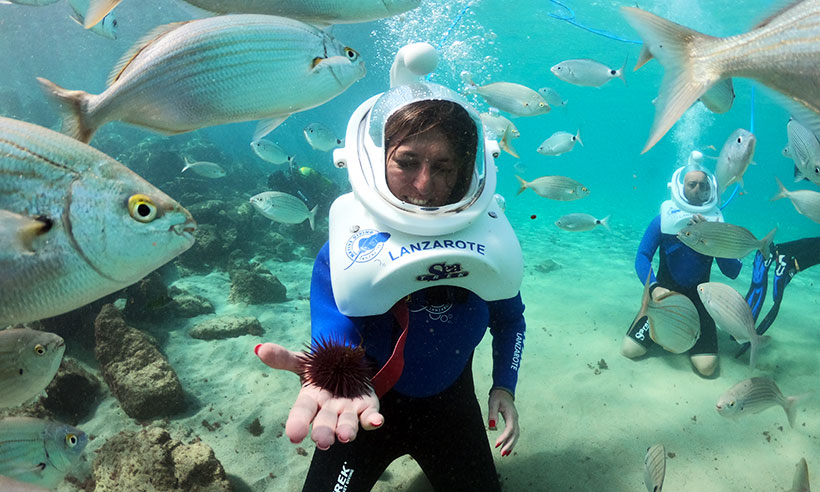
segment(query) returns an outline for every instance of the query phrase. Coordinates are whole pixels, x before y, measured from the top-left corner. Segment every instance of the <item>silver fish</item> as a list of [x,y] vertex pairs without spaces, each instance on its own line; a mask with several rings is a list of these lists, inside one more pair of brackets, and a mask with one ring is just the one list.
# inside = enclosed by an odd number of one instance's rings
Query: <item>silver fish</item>
[[233,13],[268,14],[296,19],[316,25],[321,25],[364,22],[376,20],[397,15],[416,8],[420,5],[421,0],[185,0],[189,3],[203,9],[220,14]]
[[664,446],[659,443],[648,448],[644,460],[644,482],[648,492],[662,492],[666,468],[666,454]]
[[714,113],[721,114],[727,112],[732,106],[735,96],[732,79],[727,78],[715,84],[702,95],[699,99],[708,109]]
[[166,25],[155,29],[126,54],[111,74],[106,90],[98,95],[64,89],[43,78],[38,79],[46,94],[60,103],[64,111],[63,132],[87,143],[99,127],[110,121],[119,120],[169,134],[182,133],[204,127],[242,121],[265,119],[258,126],[253,139],[260,138],[275,128],[291,114],[318,106],[337,96],[365,74],[364,64],[355,50],[344,46],[328,33],[299,21],[279,17],[247,14],[219,16]]
[[520,133],[514,124],[507,118],[496,113],[490,112],[480,114],[481,121],[491,138],[498,140],[501,149],[515,157],[519,157],[518,152],[513,148],[512,140],[520,137]]
[[588,59],[571,59],[560,62],[549,69],[555,76],[564,81],[579,86],[600,87],[614,78],[620,78],[626,85],[626,80],[623,73],[626,62],[618,69],[613,69],[594,60]]
[[775,177],[779,188],[779,192],[771,198],[771,202],[783,198],[788,198],[798,212],[817,223],[820,223],[820,193],[809,190],[798,190],[790,191],[785,188],[779,178]]
[[791,427],[793,427],[796,416],[796,403],[803,397],[785,397],[772,379],[767,377],[754,377],[742,381],[734,385],[719,397],[716,406],[718,413],[726,418],[737,418],[748,413],[758,413],[773,406],[780,406],[784,409]]
[[817,185],[820,185],[820,142],[815,134],[794,118],[791,118],[787,125],[788,146],[783,150],[785,156],[794,160],[794,174],[795,182],[807,179]]
[[716,166],[715,173],[719,189],[721,195],[731,184],[736,183],[743,184],[742,178],[753,158],[756,145],[756,137],[750,132],[744,129],[740,128],[734,131],[728,138],[721,149]]
[[490,106],[517,116],[534,116],[550,112],[550,106],[539,93],[530,88],[516,83],[506,82],[496,82],[481,86],[476,85],[468,72],[461,72],[461,79],[468,84],[468,91],[477,93],[483,97]]
[[608,230],[610,230],[608,223],[610,217],[609,215],[602,219],[598,219],[591,215],[584,213],[571,213],[563,216],[556,221],[555,225],[562,229],[569,231],[588,231],[593,229],[600,224]]
[[715,84],[724,79],[734,77],[750,77],[785,95],[793,105],[814,116],[820,122],[820,52],[816,42],[820,29],[820,0],[806,0],[792,3],[747,33],[723,38],[708,36],[634,7],[620,7],[628,23],[638,32],[644,43],[644,47],[665,67],[665,72],[656,106],[656,114],[644,152],[650,149],[671,127],[693,103]]
[[755,322],[750,308],[745,299],[731,286],[718,282],[708,282],[697,285],[698,295],[707,311],[719,327],[733,336],[738,343],[750,342],[750,368],[755,369],[758,349],[769,341],[769,337],[758,335],[755,329]]
[[337,138],[331,129],[321,123],[315,122],[306,126],[303,130],[303,134],[308,143],[315,149],[321,151],[329,151],[340,146],[344,146],[344,140]]
[[695,343],[700,335],[700,322],[698,313],[696,308],[690,299],[679,293],[671,291],[653,300],[649,292],[651,272],[645,281],[641,308],[636,318],[647,316],[650,327],[650,338],[667,351],[678,354],[688,351]]
[[83,431],[65,424],[27,417],[7,417],[0,420],[0,475],[23,482],[30,483],[53,489],[75,465],[88,442],[88,437]]
[[265,161],[275,164],[281,164],[293,161],[294,157],[293,155],[289,155],[279,146],[273,142],[265,139],[261,139],[257,140],[253,140],[250,145],[255,154]]
[[179,172],[183,173],[190,170],[200,176],[212,179],[220,178],[226,176],[226,172],[222,167],[215,163],[207,161],[200,161],[192,162],[186,157],[184,157],[185,167]]
[[517,193],[518,195],[527,189],[531,189],[540,196],[553,200],[564,201],[571,201],[580,199],[589,195],[589,189],[580,183],[568,177],[562,176],[543,176],[529,182],[518,176],[515,177],[519,180],[521,186]]
[[298,224],[308,220],[312,231],[314,228],[314,223],[318,205],[317,205],[310,211],[302,200],[294,196],[281,192],[270,191],[260,193],[250,198],[250,202],[255,209],[264,216],[276,222],[291,224]]
[[574,147],[576,142],[581,144],[583,147],[583,143],[580,137],[580,130],[578,130],[575,135],[564,131],[558,131],[554,133],[544,141],[540,145],[536,150],[539,154],[550,156],[558,156],[571,151]]
[[93,148],[52,130],[0,116],[0,209],[43,223],[34,238],[30,238],[28,253],[0,249],[0,326],[31,321],[58,315],[79,307],[134,283],[192,246],[196,225],[189,212],[172,199],[121,164]]
[[555,90],[551,88],[547,87],[539,88],[538,91],[551,107],[565,107],[568,101],[562,98],[560,94]]
[[0,408],[19,406],[30,401],[39,395],[52,380],[60,365],[65,349],[64,340],[56,334],[24,328],[25,329],[8,329],[0,331],[0,389]]
[[777,228],[772,229],[763,239],[759,240],[746,228],[739,226],[722,222],[703,221],[686,226],[677,233],[677,237],[690,248],[701,254],[718,258],[743,258],[755,249],[760,250],[764,258],[768,258],[770,245],[776,232]]
[[88,0],[89,5],[85,12],[84,26],[86,29],[90,29],[100,22],[119,4],[121,0]]
[[[114,13],[111,12],[104,16],[102,20],[88,30],[109,39],[117,39],[119,23]],[[79,25],[85,25],[85,17],[89,7],[89,0],[69,0],[69,4],[74,12],[73,18]]]
[[797,463],[792,486],[789,492],[810,492],[810,484],[807,463],[804,457]]

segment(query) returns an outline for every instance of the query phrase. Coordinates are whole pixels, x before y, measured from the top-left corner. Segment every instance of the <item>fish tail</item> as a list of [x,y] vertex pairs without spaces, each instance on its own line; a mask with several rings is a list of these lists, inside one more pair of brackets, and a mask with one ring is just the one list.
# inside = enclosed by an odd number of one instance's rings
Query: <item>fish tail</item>
[[646,46],[646,44],[643,44],[637,61],[635,67],[633,68],[633,72],[636,71],[653,58],[653,56],[649,50]]
[[517,175],[516,176],[516,177],[519,181],[521,185],[519,189],[516,194],[517,197],[519,195],[528,188],[528,184],[524,179]]
[[575,136],[579,144],[580,142],[581,146],[585,146],[584,145],[581,139],[580,132],[580,127],[577,131]]
[[759,339],[760,338],[756,337],[750,341],[750,367],[753,371],[756,367],[757,353],[758,349],[760,346]]
[[617,71],[616,73],[618,77],[622,80],[624,84],[628,87],[628,85],[627,81],[625,77],[625,69],[628,62],[628,57],[629,59],[628,53],[623,64]]
[[512,139],[512,133],[511,128],[509,125],[505,130],[502,138],[499,144],[502,150],[519,159],[519,155],[512,145],[511,141]]
[[776,175],[775,177],[776,181],[779,188],[779,189],[778,193],[771,198],[770,201],[775,201],[788,196],[789,191],[788,191]]
[[85,19],[84,28],[89,29],[101,21],[102,21],[105,16],[119,4],[121,0],[90,0],[87,11],[85,15]]
[[607,231],[611,232],[611,229],[609,225],[609,220],[611,216],[612,215],[608,215],[604,218],[599,220],[600,225],[604,226],[605,227]]
[[317,205],[313,207],[313,208],[310,212],[308,217],[309,223],[311,230],[315,230],[315,219],[317,211],[319,207],[318,203]]
[[797,407],[798,403],[813,396],[815,392],[811,391],[809,392],[795,396],[790,396],[785,398],[786,402],[784,405],[784,409],[787,415],[789,421],[790,427],[794,428],[794,423],[796,419]]
[[60,106],[62,117],[62,133],[70,136],[84,143],[89,142],[97,127],[89,122],[87,110],[88,99],[94,96],[84,91],[76,90],[67,90],[44,78],[38,77],[37,79],[42,89],[49,98],[57,102]]
[[760,250],[763,255],[763,258],[769,258],[770,252],[770,247],[774,237],[777,230],[777,225],[761,240],[760,245],[761,243]]
[[[656,114],[649,137],[642,153],[646,152],[656,144],[691,105],[715,82],[721,79],[720,74],[708,69],[713,67],[700,67],[696,72],[691,54],[695,46],[701,44],[710,37],[703,34],[640,9],[622,6],[621,10],[628,23],[639,33],[645,45],[664,67],[665,72],[656,103]],[[696,77],[696,73],[706,72],[706,76],[701,75]]]

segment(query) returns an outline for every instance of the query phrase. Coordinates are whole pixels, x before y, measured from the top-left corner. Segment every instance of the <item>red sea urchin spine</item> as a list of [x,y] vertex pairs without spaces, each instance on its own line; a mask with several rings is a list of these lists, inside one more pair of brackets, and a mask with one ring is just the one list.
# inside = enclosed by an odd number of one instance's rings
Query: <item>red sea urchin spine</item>
[[347,398],[355,398],[367,395],[373,390],[370,379],[374,372],[365,357],[365,350],[361,347],[351,347],[342,341],[320,338],[314,340],[308,351],[301,355],[302,369],[300,373],[304,383],[314,385],[331,393],[336,397]]

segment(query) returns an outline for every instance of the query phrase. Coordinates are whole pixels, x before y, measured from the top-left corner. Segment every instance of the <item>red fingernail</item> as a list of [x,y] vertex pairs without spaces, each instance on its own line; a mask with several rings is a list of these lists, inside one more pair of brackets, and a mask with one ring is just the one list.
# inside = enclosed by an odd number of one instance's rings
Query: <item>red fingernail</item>
[[383,425],[383,420],[382,422],[374,423],[373,424],[374,427],[381,427],[379,426]]
[[500,442],[496,444],[495,447],[496,448],[498,448],[501,444]]
[[254,353],[258,356],[258,352],[262,344],[260,343],[261,344],[257,344],[254,349]]
[[491,428],[495,428],[496,426],[496,421],[494,420],[489,420],[489,427]]
[[510,453],[510,451],[506,451],[502,453],[502,457],[505,457],[509,455]]

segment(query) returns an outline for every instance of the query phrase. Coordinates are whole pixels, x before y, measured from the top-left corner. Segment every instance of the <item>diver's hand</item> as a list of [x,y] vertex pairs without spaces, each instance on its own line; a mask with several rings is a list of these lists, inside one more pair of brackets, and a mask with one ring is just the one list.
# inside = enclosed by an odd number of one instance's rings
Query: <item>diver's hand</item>
[[489,412],[489,430],[497,430],[495,424],[498,419],[498,413],[500,412],[504,419],[504,430],[501,435],[497,438],[495,448],[501,447],[501,457],[510,455],[520,435],[520,430],[518,420],[518,414],[514,402],[512,394],[506,390],[499,388],[495,388],[490,391],[488,408]]
[[[334,443],[336,438],[341,442],[349,442],[355,439],[360,425],[365,430],[377,429],[383,425],[385,419],[379,412],[379,401],[373,390],[367,395],[353,399],[336,398],[328,391],[312,385],[305,385],[301,389],[287,419],[285,431],[292,443],[299,443],[307,436],[312,423],[313,427],[311,438],[319,449],[326,450]],[[299,374],[301,365],[298,352],[291,351],[279,345],[271,343],[257,345],[255,352],[262,362],[275,369],[286,370]]]
[[704,215],[700,214],[694,214],[690,219],[688,223],[690,225],[696,224],[698,223],[707,221],[706,217]]

